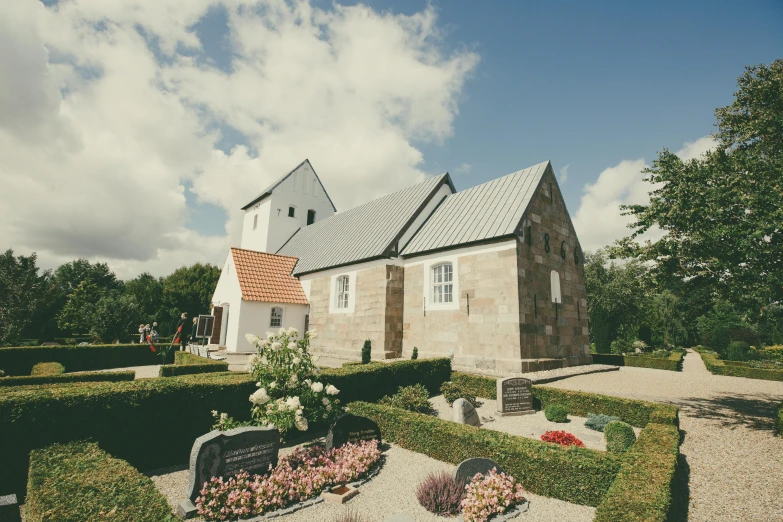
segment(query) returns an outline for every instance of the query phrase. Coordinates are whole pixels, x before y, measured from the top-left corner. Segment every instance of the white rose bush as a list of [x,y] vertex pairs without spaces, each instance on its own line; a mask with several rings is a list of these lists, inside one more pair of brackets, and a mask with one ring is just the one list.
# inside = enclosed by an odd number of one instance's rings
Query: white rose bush
[[277,333],[267,332],[265,339],[248,333],[247,340],[257,348],[257,352],[249,362],[249,371],[257,383],[258,388],[250,397],[253,424],[263,426],[274,426],[283,434],[292,430],[306,431],[312,424],[330,424],[343,412],[338,399],[339,390],[332,385],[327,385],[318,380],[319,371],[315,363],[318,358],[309,352],[310,339],[315,336],[315,332],[307,331],[301,339],[296,328],[281,329]]

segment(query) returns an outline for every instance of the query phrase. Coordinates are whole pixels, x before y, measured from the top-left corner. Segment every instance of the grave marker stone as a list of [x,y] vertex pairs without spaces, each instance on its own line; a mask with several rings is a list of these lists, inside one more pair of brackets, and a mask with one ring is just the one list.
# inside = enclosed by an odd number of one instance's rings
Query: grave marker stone
[[475,408],[470,402],[463,398],[459,398],[454,401],[452,408],[452,421],[462,424],[467,424],[473,426],[479,427],[481,424],[479,416]]
[[490,459],[482,458],[472,458],[463,461],[459,464],[453,473],[453,478],[466,482],[470,482],[477,472],[485,475],[495,467],[498,474],[505,471],[497,463]]
[[276,428],[249,427],[242,427],[222,432],[216,430],[197,438],[193,445],[190,458],[190,470],[187,488],[185,493],[187,497],[179,506],[178,513],[186,519],[194,515],[196,510],[194,502],[204,484],[214,477],[230,477],[241,471],[245,471],[251,474],[264,474],[272,467],[277,465],[280,442],[280,434]]
[[504,416],[531,414],[535,413],[532,404],[532,381],[521,377],[508,377],[497,380],[497,415]]
[[338,418],[330,428],[326,441],[326,445],[327,449],[337,448],[348,442],[354,443],[374,439],[381,442],[381,433],[377,423],[366,417],[346,413]]

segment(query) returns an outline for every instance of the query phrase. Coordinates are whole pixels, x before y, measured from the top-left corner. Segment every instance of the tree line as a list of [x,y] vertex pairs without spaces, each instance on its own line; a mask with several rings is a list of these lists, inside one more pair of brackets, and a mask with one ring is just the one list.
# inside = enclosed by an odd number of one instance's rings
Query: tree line
[[0,256],[0,345],[12,345],[24,339],[33,340],[38,344],[64,338],[87,338],[93,342],[128,342],[141,324],[157,322],[160,336],[172,334],[181,312],[188,312],[190,316],[209,312],[209,305],[221,270],[213,265],[200,263],[182,267],[163,277],[155,277],[146,272],[128,281],[119,280],[106,263],[91,263],[85,259],[78,259],[64,264],[53,270],[42,270],[38,267],[36,254],[15,256],[10,248]]
[[[631,341],[643,340],[656,346],[706,344],[718,349],[734,340],[757,344],[783,344],[783,145],[783,59],[769,65],[746,66],[731,105],[716,109],[716,148],[700,158],[684,161],[665,148],[645,172],[650,189],[649,204],[622,206],[625,215],[633,216],[632,233],[614,245],[587,256],[585,268],[591,340],[599,352],[627,351]],[[665,234],[657,241],[638,242],[640,235],[656,227]]]

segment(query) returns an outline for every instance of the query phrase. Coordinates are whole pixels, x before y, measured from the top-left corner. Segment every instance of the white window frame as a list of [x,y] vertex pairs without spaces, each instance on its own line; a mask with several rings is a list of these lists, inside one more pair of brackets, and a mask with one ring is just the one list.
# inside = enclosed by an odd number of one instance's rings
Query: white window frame
[[453,291],[454,287],[453,280],[453,266],[451,262],[441,262],[430,267],[430,279],[431,301],[433,305],[444,305],[454,303],[454,296]]
[[[270,312],[270,328],[278,328],[282,327],[283,323],[284,313],[284,308],[279,306],[272,306]],[[279,317],[275,318],[275,311],[279,309]],[[274,324],[275,319],[279,319],[279,324]]]
[[[345,313],[350,314],[354,313],[356,296],[356,271],[334,274],[330,279],[330,289],[329,314],[338,313]],[[347,292],[347,304],[344,299],[342,303],[339,302],[341,294],[340,289],[340,284],[341,278],[347,278],[348,285]],[[341,306],[346,303],[348,306]]]
[[335,294],[336,298],[335,307],[338,309],[347,309],[350,296],[350,276],[346,275],[342,275],[336,278],[336,285]]
[[[461,298],[459,280],[459,267],[458,256],[445,256],[441,257],[436,257],[423,262],[423,294],[425,296],[427,311],[450,310],[459,310]],[[434,297],[434,268],[450,263],[451,268],[452,302],[435,302]]]
[[551,301],[563,304],[562,303],[561,287],[560,282],[560,276],[558,272],[553,269],[550,273],[550,281]]

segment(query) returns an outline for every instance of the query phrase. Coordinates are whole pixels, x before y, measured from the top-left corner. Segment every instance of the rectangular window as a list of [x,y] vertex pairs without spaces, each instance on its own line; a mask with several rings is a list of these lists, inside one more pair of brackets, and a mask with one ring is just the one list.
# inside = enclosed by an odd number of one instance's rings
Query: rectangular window
[[282,326],[282,321],[283,309],[279,307],[273,307],[271,311],[270,327],[278,327]]
[[295,217],[295,207],[291,206],[290,206],[288,210],[288,217]]
[[349,292],[349,276],[340,276],[337,280],[337,300],[336,304],[338,309],[344,309],[348,308]]
[[308,210],[307,219],[307,225],[309,225],[313,224],[315,220],[316,212],[313,210]]
[[453,303],[453,276],[451,263],[445,263],[432,267],[432,303]]

